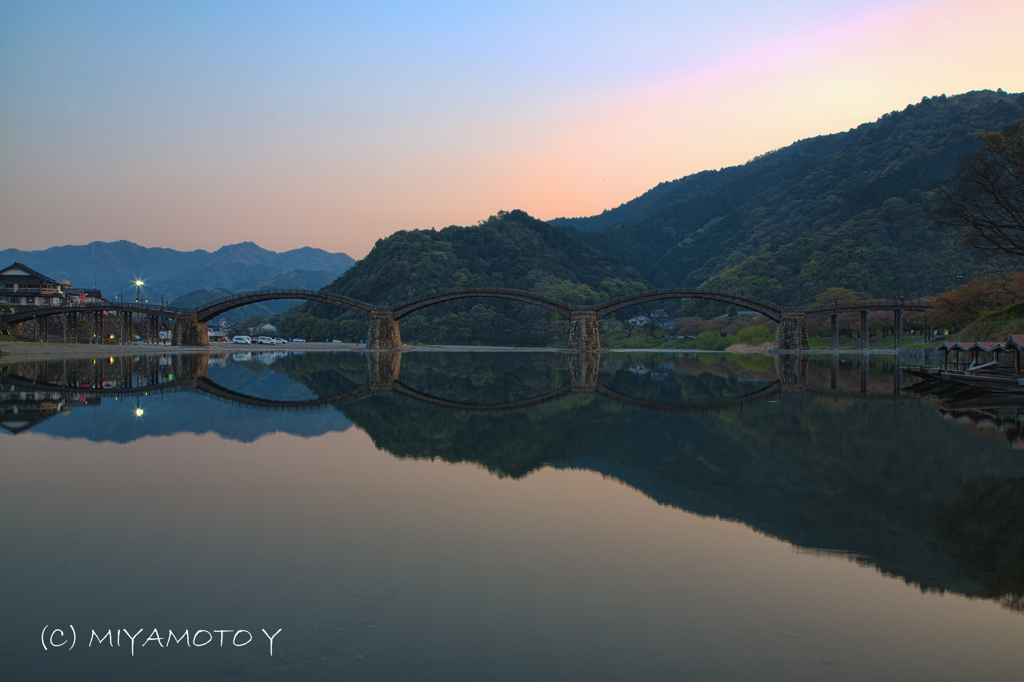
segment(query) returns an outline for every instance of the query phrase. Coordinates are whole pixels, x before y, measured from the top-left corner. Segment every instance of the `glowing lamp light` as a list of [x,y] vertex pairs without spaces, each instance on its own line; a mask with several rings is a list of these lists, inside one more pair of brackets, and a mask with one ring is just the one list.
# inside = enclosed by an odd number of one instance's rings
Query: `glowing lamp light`
[[144,412],[143,408],[139,407],[137,407],[135,411],[136,418],[137,417],[142,417]]

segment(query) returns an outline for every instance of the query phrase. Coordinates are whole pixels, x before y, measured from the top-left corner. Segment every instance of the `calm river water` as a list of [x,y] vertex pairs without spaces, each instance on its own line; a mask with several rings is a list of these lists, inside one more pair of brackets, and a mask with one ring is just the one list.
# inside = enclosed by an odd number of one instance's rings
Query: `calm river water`
[[812,357],[778,362],[769,355],[608,353],[579,360],[557,353],[407,353],[403,356],[282,352],[120,358],[0,366],[0,604],[0,678],[7,680],[884,680],[1024,680],[1024,451],[1018,443],[1018,405],[977,400],[956,406],[904,392],[889,359]]

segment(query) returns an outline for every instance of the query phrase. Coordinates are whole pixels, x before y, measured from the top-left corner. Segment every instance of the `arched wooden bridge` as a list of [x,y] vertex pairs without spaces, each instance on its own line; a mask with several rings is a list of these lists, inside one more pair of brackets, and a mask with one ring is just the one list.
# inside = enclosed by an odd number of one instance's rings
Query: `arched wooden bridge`
[[833,349],[838,348],[838,316],[845,313],[860,313],[862,344],[868,337],[868,312],[890,310],[894,313],[895,347],[901,348],[904,312],[929,310],[931,303],[898,299],[874,300],[805,307],[783,307],[766,300],[740,293],[706,288],[684,288],[653,290],[614,299],[594,307],[576,306],[536,292],[511,289],[483,288],[479,289],[460,289],[428,295],[394,307],[384,307],[322,291],[291,289],[271,289],[234,294],[193,309],[137,303],[91,303],[73,306],[27,307],[0,316],[0,324],[8,326],[55,316],[64,316],[63,335],[66,339],[71,329],[77,339],[79,320],[83,315],[92,330],[102,330],[89,336],[98,342],[105,333],[103,315],[116,315],[118,338],[131,337],[132,317],[141,318],[147,336],[154,336],[159,318],[174,322],[173,345],[209,346],[206,323],[226,312],[246,305],[273,300],[302,300],[332,305],[368,318],[367,350],[400,350],[402,346],[398,323],[403,317],[433,305],[475,298],[512,300],[552,311],[570,320],[569,351],[600,351],[598,320],[628,307],[673,299],[694,299],[721,302],[757,312],[779,323],[775,347],[781,350],[806,350],[808,346],[806,323],[808,317],[831,315]]

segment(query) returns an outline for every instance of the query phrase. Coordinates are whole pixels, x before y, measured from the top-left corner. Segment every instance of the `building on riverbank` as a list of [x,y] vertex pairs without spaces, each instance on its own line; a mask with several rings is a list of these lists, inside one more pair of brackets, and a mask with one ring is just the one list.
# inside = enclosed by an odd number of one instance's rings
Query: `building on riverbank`
[[8,306],[62,305],[65,295],[61,284],[54,280],[20,263],[16,262],[0,271],[0,304]]

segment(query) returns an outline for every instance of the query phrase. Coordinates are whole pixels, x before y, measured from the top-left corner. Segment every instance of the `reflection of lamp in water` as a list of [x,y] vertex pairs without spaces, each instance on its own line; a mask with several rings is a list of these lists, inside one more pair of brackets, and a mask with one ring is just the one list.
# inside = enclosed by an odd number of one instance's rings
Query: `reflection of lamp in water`
[[136,405],[135,414],[136,418],[142,418],[144,411],[139,402],[139,398],[140,397],[136,396]]

